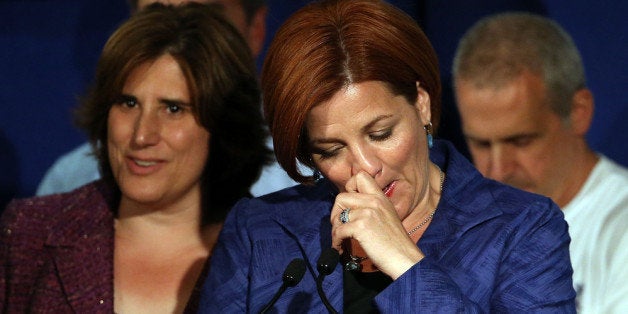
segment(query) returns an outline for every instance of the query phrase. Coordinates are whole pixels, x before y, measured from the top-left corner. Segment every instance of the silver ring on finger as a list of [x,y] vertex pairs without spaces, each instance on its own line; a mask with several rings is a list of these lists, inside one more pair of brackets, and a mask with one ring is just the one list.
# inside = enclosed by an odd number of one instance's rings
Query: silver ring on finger
[[350,220],[349,216],[350,208],[344,208],[340,214],[340,217],[339,217],[342,224],[348,223]]

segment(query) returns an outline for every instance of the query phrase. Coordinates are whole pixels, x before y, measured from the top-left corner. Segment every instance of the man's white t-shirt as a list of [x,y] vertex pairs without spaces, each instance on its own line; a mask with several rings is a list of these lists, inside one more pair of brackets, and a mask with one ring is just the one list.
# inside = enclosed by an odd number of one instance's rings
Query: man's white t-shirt
[[622,167],[604,156],[600,156],[599,160],[579,192],[563,209],[565,218],[569,225],[569,233],[571,237],[570,252],[571,260],[574,271],[573,278],[574,286],[578,295],[577,299],[578,313],[628,313],[628,169]]

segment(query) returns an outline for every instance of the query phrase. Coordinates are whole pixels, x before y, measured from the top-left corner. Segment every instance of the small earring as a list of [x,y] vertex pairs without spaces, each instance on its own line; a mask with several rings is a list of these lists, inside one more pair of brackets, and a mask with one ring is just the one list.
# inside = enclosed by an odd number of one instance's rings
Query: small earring
[[433,137],[431,133],[432,133],[432,125],[431,121],[426,125],[424,125],[424,130],[426,131],[428,146],[428,148],[432,148],[433,146]]
[[312,174],[314,181],[318,181],[322,176],[321,172],[317,169],[315,170],[314,170]]

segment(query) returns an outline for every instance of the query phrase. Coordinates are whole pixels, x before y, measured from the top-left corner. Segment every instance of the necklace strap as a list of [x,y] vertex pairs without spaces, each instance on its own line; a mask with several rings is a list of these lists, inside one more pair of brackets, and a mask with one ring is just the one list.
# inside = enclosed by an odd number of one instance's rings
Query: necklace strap
[[[406,233],[410,236],[411,235],[420,229],[432,219],[437,209],[437,207],[435,207],[428,216],[425,220],[424,220],[418,225]],[[441,169],[441,168],[437,166],[440,176],[440,190],[442,194],[444,182],[444,173]]]

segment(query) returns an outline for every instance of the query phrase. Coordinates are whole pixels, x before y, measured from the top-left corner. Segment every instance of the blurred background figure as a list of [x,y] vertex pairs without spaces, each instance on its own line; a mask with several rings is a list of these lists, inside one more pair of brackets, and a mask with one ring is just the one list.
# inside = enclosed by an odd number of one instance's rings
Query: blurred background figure
[[628,311],[628,269],[624,265],[628,258],[628,233],[625,228],[628,217],[628,170],[601,154],[594,152],[587,143],[586,135],[590,128],[594,112],[594,98],[585,81],[585,72],[579,52],[569,35],[555,22],[542,16],[525,13],[506,13],[487,17],[473,26],[461,40],[453,64],[454,87],[462,123],[462,129],[476,167],[485,176],[522,189],[550,197],[561,207],[568,222],[571,237],[570,252],[574,270],[574,284],[578,295],[579,313],[623,313]]
[[260,110],[260,95],[254,60],[240,32],[223,16],[221,7],[191,3],[178,6],[152,5],[132,16],[108,40],[98,63],[94,85],[77,112],[79,124],[86,132],[92,144],[99,143],[95,152],[103,178],[68,193],[11,201],[0,220],[0,303],[4,312],[107,313],[195,313],[200,286],[225,215],[238,199],[249,195],[249,189],[271,158],[271,152],[266,145],[266,130]]
[[241,33],[247,42],[255,59],[258,57],[262,51],[266,34],[266,27],[267,9],[266,0],[128,0],[130,8],[132,13],[142,9],[151,3],[158,2],[175,5],[188,2],[211,3],[215,3],[220,5],[225,9],[225,14],[234,25]]
[[[59,158],[47,172],[37,190],[37,195],[45,195],[70,191],[89,182],[96,180],[100,177],[96,160],[93,155],[92,148],[89,143],[85,143]],[[246,40],[255,58],[262,52],[266,30],[266,19],[267,9],[264,0],[207,0],[194,2],[213,3],[223,6],[226,15],[242,34]],[[258,182],[251,187],[251,193],[256,196],[261,195],[290,186],[297,183],[287,176],[275,162],[265,168]],[[178,5],[189,1],[182,0],[162,1],[150,0],[128,1],[132,13],[137,11],[154,2],[161,2]],[[269,138],[268,143],[272,150],[272,143]]]

